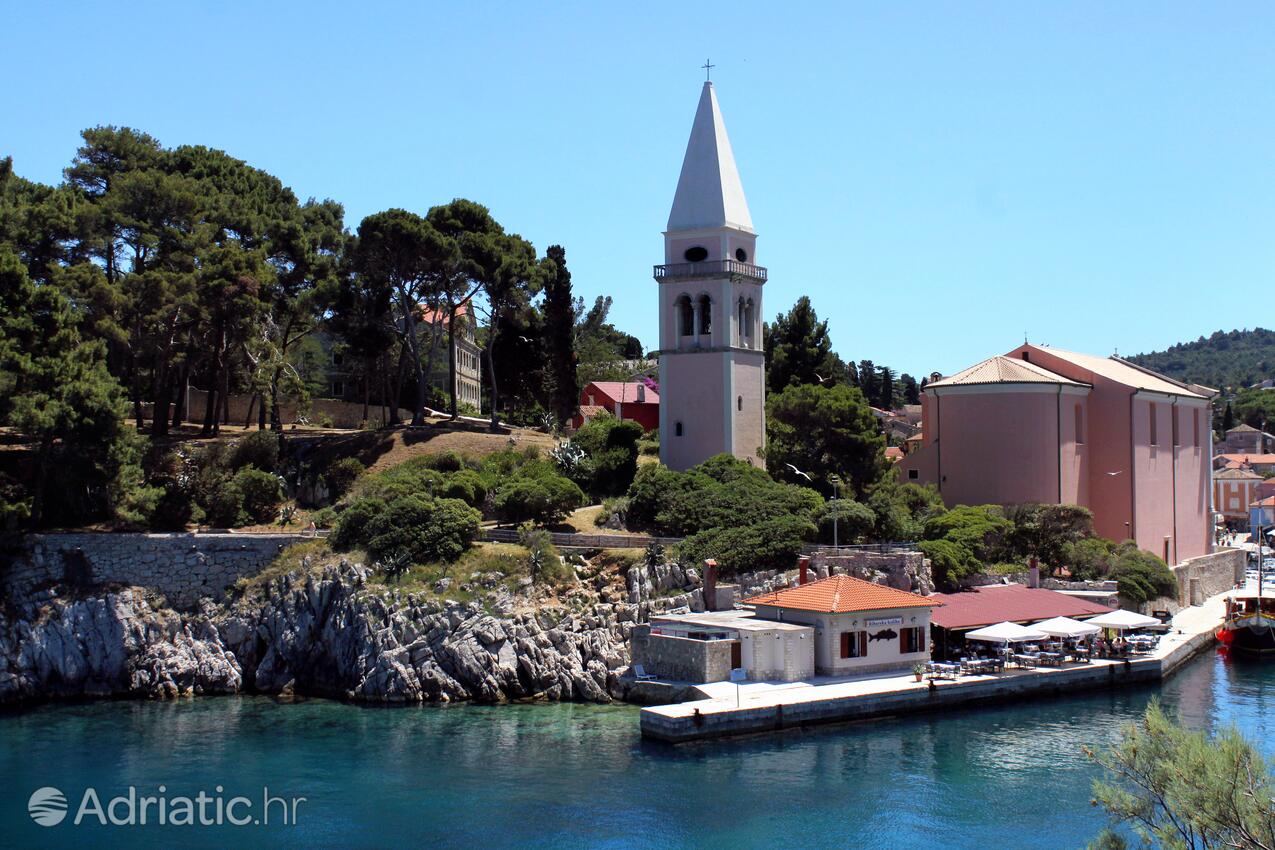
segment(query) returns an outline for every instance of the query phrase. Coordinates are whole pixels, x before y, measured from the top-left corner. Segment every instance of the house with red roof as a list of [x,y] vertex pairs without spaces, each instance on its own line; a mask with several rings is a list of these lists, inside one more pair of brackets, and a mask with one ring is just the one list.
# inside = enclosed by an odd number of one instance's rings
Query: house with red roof
[[914,664],[927,662],[930,656],[929,629],[932,609],[942,605],[943,601],[844,575],[836,575],[745,599],[745,604],[753,606],[755,618],[813,627],[814,668],[817,675],[835,676],[911,669]]
[[580,394],[579,409],[571,423],[573,428],[580,428],[586,420],[604,411],[611,413],[619,419],[635,421],[647,431],[657,428],[659,424],[659,394],[655,387],[645,382],[593,381],[585,385]]

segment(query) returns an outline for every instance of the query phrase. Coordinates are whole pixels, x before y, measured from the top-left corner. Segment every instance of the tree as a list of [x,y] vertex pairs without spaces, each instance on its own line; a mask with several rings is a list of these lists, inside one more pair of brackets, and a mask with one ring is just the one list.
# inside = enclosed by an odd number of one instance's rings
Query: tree
[[865,399],[872,405],[880,393],[879,372],[873,361],[864,359],[858,363],[859,385]]
[[1228,400],[1222,420],[1222,428],[1223,432],[1231,430],[1235,425],[1235,419],[1231,403]]
[[503,327],[518,313],[525,309],[539,290],[540,282],[534,248],[530,243],[516,235],[506,235],[495,241],[497,253],[488,259],[490,267],[485,274],[486,311],[488,323],[484,349],[487,361],[487,381],[490,388],[490,430],[496,430],[499,425],[500,392],[499,373],[496,367],[496,345]]
[[876,401],[876,406],[883,410],[893,410],[895,406],[895,380],[893,371],[889,367],[881,366],[879,374],[879,391]]
[[[1275,788],[1268,764],[1258,750],[1231,725],[1214,736],[1186,729],[1167,715],[1154,697],[1139,721],[1125,725],[1119,743],[1102,753],[1085,747],[1084,754],[1106,770],[1109,778],[1094,781],[1094,802],[1108,813],[1115,824],[1128,826],[1145,846],[1199,850],[1218,848],[1245,848],[1249,850],[1275,849]],[[1124,848],[1129,846],[1123,836],[1106,829],[1090,848]]]
[[369,286],[385,288],[390,294],[395,308],[389,314],[392,332],[397,334],[413,368],[416,389],[412,425],[423,425],[428,383],[428,372],[419,329],[423,307],[436,308],[444,297],[443,290],[451,286],[455,268],[461,264],[460,248],[454,240],[439,233],[426,219],[402,209],[392,209],[366,217],[359,226],[354,265],[357,273],[369,279]]
[[[876,421],[861,392],[844,384],[831,387],[806,384],[790,386],[767,399],[767,443],[765,451],[768,470],[778,479],[814,487],[824,494],[832,494],[830,476],[838,474],[855,493],[861,494],[888,473],[888,465],[884,456],[885,438],[877,432]],[[809,476],[810,480],[795,472],[792,467]]]
[[542,262],[544,293],[544,334],[550,373],[550,409],[560,426],[568,421],[575,412],[580,389],[577,383],[577,356],[574,341],[575,321],[571,280],[571,275],[566,266],[565,251],[561,246],[553,245],[547,249],[545,258]]
[[787,314],[779,314],[764,335],[764,347],[768,393],[778,393],[788,386],[806,384],[820,384],[831,386],[844,382],[844,367],[832,349],[826,321],[820,322],[808,296],[801,296]]
[[81,338],[77,317],[69,301],[55,286],[34,286],[17,256],[6,246],[0,244],[0,389],[5,399],[0,405],[3,421],[33,441],[29,496],[7,504],[4,512],[11,520],[26,521],[35,528],[48,524],[76,524],[109,518],[127,524],[143,523],[161,495],[158,489],[144,487],[140,463],[145,441],[122,426],[125,407],[122,389],[107,369],[105,345]]
[[919,390],[916,379],[910,375],[905,373],[900,376],[900,382],[902,386],[903,404],[908,405],[916,405],[921,403]]

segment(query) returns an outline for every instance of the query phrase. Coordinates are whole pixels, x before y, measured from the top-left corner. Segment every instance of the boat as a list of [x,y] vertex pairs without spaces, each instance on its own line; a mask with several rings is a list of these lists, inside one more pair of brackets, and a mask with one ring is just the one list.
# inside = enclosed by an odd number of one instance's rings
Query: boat
[[[1267,573],[1269,559],[1258,558],[1258,570],[1249,570],[1243,587],[1230,592],[1225,599],[1225,615],[1223,623],[1215,635],[1224,646],[1239,652],[1257,654],[1275,653],[1275,585]],[[1262,539],[1259,526],[1258,540]]]

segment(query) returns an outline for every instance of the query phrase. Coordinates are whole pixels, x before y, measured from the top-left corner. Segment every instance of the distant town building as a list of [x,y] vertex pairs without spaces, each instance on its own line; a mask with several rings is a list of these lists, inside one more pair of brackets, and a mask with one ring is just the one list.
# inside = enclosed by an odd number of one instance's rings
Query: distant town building
[[1249,530],[1255,531],[1259,528],[1263,529],[1263,533],[1275,526],[1275,495],[1256,502],[1250,507],[1249,524]]
[[655,266],[659,311],[660,458],[668,467],[682,471],[718,453],[729,453],[757,464],[765,439],[764,410],[764,356],[762,342],[762,292],[767,276],[766,269],[755,264],[756,235],[712,83],[706,81],[700,97],[667,226],[664,264]]
[[1263,480],[1261,476],[1249,469],[1243,468],[1230,468],[1215,472],[1213,476],[1213,498],[1214,510],[1221,515],[1230,527],[1239,530],[1247,528],[1249,517],[1249,506],[1261,498],[1260,489]]
[[1129,539],[1173,564],[1211,551],[1211,389],[1178,382],[1120,359],[1079,354],[1026,343],[1003,356],[993,357],[950,377],[929,381],[923,391],[923,442],[896,466],[903,481],[936,484],[946,504],[1069,503],[1091,508],[1097,533],[1116,540]]
[[1227,431],[1223,440],[1216,444],[1215,453],[1224,455],[1231,454],[1259,454],[1275,453],[1275,436],[1246,424],[1242,424]]
[[659,426],[660,398],[656,390],[642,382],[596,381],[587,384],[581,392],[578,411],[571,423],[573,428],[579,428],[588,419],[604,411],[611,413],[618,419],[634,421],[641,425],[645,431],[649,431]]
[[1218,455],[1215,459],[1214,466],[1224,468],[1244,468],[1249,469],[1264,477],[1275,475],[1275,453],[1256,454],[1252,453],[1226,453]]

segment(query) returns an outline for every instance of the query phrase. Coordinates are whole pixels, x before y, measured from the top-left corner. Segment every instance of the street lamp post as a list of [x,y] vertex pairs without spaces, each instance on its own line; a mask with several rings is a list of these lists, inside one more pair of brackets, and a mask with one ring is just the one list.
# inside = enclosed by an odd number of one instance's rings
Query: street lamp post
[[832,500],[833,506],[834,528],[834,549],[839,548],[838,530],[839,522],[839,517],[837,501],[838,501],[838,490],[841,480],[838,475],[833,474],[829,479],[834,491]]

